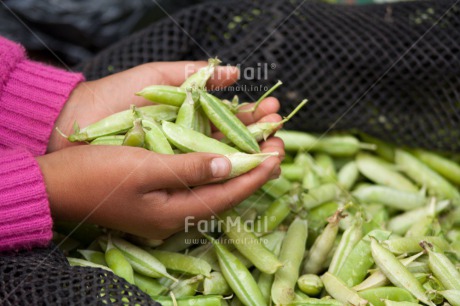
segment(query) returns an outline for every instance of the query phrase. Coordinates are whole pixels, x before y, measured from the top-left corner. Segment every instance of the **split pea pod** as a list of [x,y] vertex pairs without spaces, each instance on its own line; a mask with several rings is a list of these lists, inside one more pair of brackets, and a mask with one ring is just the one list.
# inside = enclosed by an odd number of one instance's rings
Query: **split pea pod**
[[396,150],[395,161],[398,166],[413,180],[422,186],[426,186],[430,192],[445,199],[452,199],[455,203],[459,203],[460,199],[460,192],[449,182],[418,159],[411,154],[402,150]]
[[261,151],[256,140],[245,125],[227,108],[223,105],[219,99],[205,92],[201,91],[200,94],[200,104],[207,116],[216,127],[235,145],[242,150],[248,153],[257,153]]
[[138,117],[145,119],[155,120],[159,121],[164,120],[168,121],[176,119],[177,113],[177,107],[161,105],[153,105],[151,106],[147,106],[134,109],[136,110],[131,109],[116,113],[109,116],[82,129],[76,128],[76,132],[68,137],[69,141],[73,142],[78,141],[90,141],[99,137],[123,133],[133,127],[133,121]]
[[431,168],[455,184],[460,185],[460,165],[457,163],[449,159],[434,153],[419,149],[414,151],[414,155]]
[[339,227],[339,223],[342,217],[342,210],[338,210],[332,217],[328,218],[328,224],[317,238],[312,246],[306,259],[303,268],[303,274],[315,274],[319,273],[322,269],[322,267],[333,247],[338,231]]
[[128,282],[132,284],[134,283],[133,268],[132,266],[121,251],[113,245],[111,237],[109,236],[107,245],[107,249],[105,255],[105,259],[109,268],[117,275],[123,278]]
[[[360,284],[353,287],[353,289],[357,291],[361,291],[374,288],[381,287],[389,284],[389,281],[385,275],[382,271],[378,269],[374,272]],[[403,265],[407,267],[409,264],[413,262],[422,255],[423,255],[423,251],[419,253],[414,255],[410,257],[406,258],[400,260]]]
[[405,266],[388,250],[379,244],[375,238],[371,238],[371,244],[372,256],[376,264],[380,269],[393,284],[408,291],[418,299],[427,305],[434,306],[434,304],[428,298],[423,287],[418,281],[413,274],[409,272]]
[[199,98],[196,92],[191,89],[186,89],[186,98],[185,100],[179,109],[175,123],[189,129],[194,129],[195,125],[196,116],[197,108],[197,102]]
[[217,58],[209,58],[208,61],[208,65],[205,67],[201,68],[195,73],[190,76],[181,84],[180,88],[185,89],[192,87],[195,87],[199,89],[204,89],[208,80],[213,74],[215,70],[215,66],[216,67],[222,62]]
[[427,202],[425,197],[419,193],[415,192],[403,191],[389,187],[376,185],[362,187],[352,192],[353,195],[361,201],[367,203],[377,203],[385,205],[389,207],[395,208],[399,210],[412,210],[424,206]]
[[121,146],[123,143],[124,136],[122,135],[108,135],[110,136],[105,136],[99,137],[95,139],[90,142],[91,145],[108,145]]
[[352,287],[362,282],[370,269],[374,263],[371,254],[371,246],[369,240],[369,236],[375,237],[380,240],[387,239],[391,233],[387,231],[379,230],[374,230],[370,232],[358,242],[350,253],[345,260],[342,265],[339,269],[336,275],[339,279],[343,280],[347,286]]
[[133,127],[126,132],[122,145],[126,146],[137,147],[144,147],[145,138],[145,134],[144,130],[142,126],[141,119],[135,119],[133,123]]
[[115,247],[121,251],[124,256],[134,269],[137,273],[141,274],[155,278],[162,277],[166,277],[176,281],[176,279],[169,274],[166,270],[165,266],[161,262],[146,251],[120,238],[114,237],[113,236],[112,241]]
[[348,256],[352,251],[355,246],[361,239],[363,235],[362,224],[362,218],[358,216],[354,221],[350,227],[345,230],[335,251],[331,262],[327,271],[335,275],[340,269]]
[[377,157],[364,153],[359,153],[356,157],[356,163],[359,170],[363,175],[372,181],[378,184],[390,187],[398,190],[412,192],[417,192],[418,188],[410,181],[405,177],[399,173],[395,170],[393,165]]
[[171,143],[182,151],[185,152],[205,152],[221,154],[238,153],[238,150],[214,139],[206,136],[196,131],[191,130],[183,127],[174,123],[163,121],[162,124],[163,131],[170,142]]
[[142,125],[144,129],[145,135],[145,147],[149,150],[157,153],[164,154],[174,154],[173,150],[171,146],[163,132],[160,125],[156,122],[148,120],[142,120]]
[[449,290],[460,290],[460,274],[456,268],[456,266],[451,262],[447,256],[440,252],[435,251],[430,248],[429,244],[424,241],[422,244],[427,252],[429,257],[428,264],[430,269],[433,273],[435,277],[439,280],[444,287]]
[[256,282],[246,267],[230,252],[216,240],[211,237],[207,236],[213,245],[218,257],[221,272],[224,276],[228,284],[238,298],[243,304],[248,306],[252,305],[257,306],[261,306],[266,305],[265,301]]
[[325,287],[326,291],[335,299],[342,303],[347,304],[358,306],[363,306],[368,305],[368,301],[365,299],[359,296],[357,292],[347,286],[342,280],[327,271],[321,278]]
[[224,230],[226,234],[231,240],[234,246],[262,272],[269,274],[275,273],[282,265],[275,255],[264,246],[262,245],[260,241],[250,230],[246,229],[244,224],[241,222],[241,218],[237,213],[232,210],[229,210],[219,215],[224,225]]
[[274,303],[278,305],[281,304],[287,304],[291,302],[295,299],[294,289],[299,275],[299,270],[302,260],[308,234],[308,222],[299,218],[296,218],[289,227],[281,247],[279,258],[283,265],[275,274],[271,292],[271,296]]
[[212,268],[207,262],[199,258],[194,257],[179,253],[157,250],[151,250],[148,252],[157,259],[169,270],[195,275],[200,275],[209,276]]

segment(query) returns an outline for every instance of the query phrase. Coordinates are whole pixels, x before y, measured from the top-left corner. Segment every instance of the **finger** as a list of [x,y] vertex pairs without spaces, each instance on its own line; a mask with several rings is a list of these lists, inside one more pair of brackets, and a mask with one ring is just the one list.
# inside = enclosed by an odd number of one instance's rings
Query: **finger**
[[277,137],[270,137],[270,138],[260,144],[261,151],[265,153],[272,152],[278,152],[278,157],[281,161],[284,159],[285,155],[284,145],[283,140]]
[[171,202],[188,203],[181,208],[181,213],[184,218],[188,216],[194,216],[197,220],[210,218],[210,216],[218,214],[240,203],[252,194],[270,179],[273,174],[279,173],[279,158],[272,157],[268,159],[256,168],[245,174],[236,178],[230,180],[224,183],[208,185],[197,187],[188,192],[186,191],[174,193],[170,199]]
[[152,154],[147,164],[151,165],[145,172],[141,179],[141,185],[146,186],[148,192],[156,189],[169,188],[183,188],[211,183],[222,180],[228,176],[231,170],[231,163],[226,157],[217,154],[199,153],[187,153],[189,154],[172,155]]
[[238,80],[239,75],[239,71],[237,67],[233,66],[218,66],[215,70],[213,75],[210,79],[207,84],[207,89],[212,91],[221,90],[226,87],[234,83]]
[[[259,105],[257,109],[253,112],[240,112],[236,115],[244,124],[248,125],[258,121],[265,116],[273,113],[277,113],[280,108],[279,100],[273,97],[270,97],[263,100]],[[255,105],[252,103],[241,107],[241,110],[246,110],[251,108]]]

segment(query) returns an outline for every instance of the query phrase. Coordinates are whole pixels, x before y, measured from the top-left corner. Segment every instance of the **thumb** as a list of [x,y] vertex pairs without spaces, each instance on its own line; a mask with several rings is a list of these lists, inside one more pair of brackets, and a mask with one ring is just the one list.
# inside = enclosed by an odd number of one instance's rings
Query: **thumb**
[[231,164],[229,159],[222,155],[205,153],[186,153],[188,154],[168,155],[164,155],[154,154],[159,159],[152,164],[152,178],[157,178],[155,184],[157,188],[183,188],[189,186],[195,186],[220,181],[228,176],[231,170]]

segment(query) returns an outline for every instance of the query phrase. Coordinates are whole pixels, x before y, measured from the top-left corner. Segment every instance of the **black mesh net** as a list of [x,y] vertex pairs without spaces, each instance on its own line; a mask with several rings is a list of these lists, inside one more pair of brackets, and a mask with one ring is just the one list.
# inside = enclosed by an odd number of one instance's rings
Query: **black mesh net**
[[[460,8],[454,0],[415,1],[381,5],[351,6],[331,5],[306,1],[242,1],[238,0],[198,5],[167,18],[120,42],[78,67],[90,81],[149,61],[204,60],[217,55],[224,63],[239,64],[242,72],[248,72],[236,85],[219,94],[230,96],[237,93],[242,100],[254,100],[268,87],[280,79],[285,83],[275,94],[282,102],[282,112],[287,113],[303,98],[310,98],[310,104],[289,123],[286,127],[322,133],[331,130],[360,130],[394,143],[452,152],[460,152]],[[115,298],[118,304],[124,296],[131,303],[149,303],[149,297],[117,277],[104,271],[69,267],[62,256],[56,253],[49,256],[49,250],[0,257],[0,300],[7,296],[6,302],[12,305],[27,304],[80,304],[113,303],[108,297]]]
[[101,269],[82,267],[70,267],[63,253],[52,244],[49,248],[15,253],[4,253],[0,255],[0,305],[109,305],[113,304],[120,305],[158,305],[145,293],[112,273]]

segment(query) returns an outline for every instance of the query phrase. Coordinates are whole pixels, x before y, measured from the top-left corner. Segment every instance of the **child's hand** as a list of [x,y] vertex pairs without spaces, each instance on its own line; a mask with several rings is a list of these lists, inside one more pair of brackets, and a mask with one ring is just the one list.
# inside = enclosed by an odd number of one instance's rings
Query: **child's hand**
[[[207,62],[165,62],[149,63],[94,81],[80,83],[72,93],[68,101],[61,112],[55,124],[59,129],[67,135],[72,134],[72,124],[76,121],[82,128],[114,113],[129,109],[131,104],[138,106],[152,105],[152,103],[134,94],[149,85],[165,85],[180,86],[188,76],[207,65]],[[235,82],[239,71],[234,67],[216,67],[215,76],[208,81],[208,86],[225,87]],[[50,138],[47,151],[51,152],[68,147],[78,145],[68,141],[57,132],[53,131]]]
[[[230,171],[230,163],[224,156],[205,153],[193,153],[177,155],[161,155],[141,148],[125,147],[96,146],[84,145],[64,149],[37,158],[39,164],[45,179],[53,217],[61,220],[86,221],[145,237],[162,239],[185,227],[184,219],[188,216],[194,216],[196,221],[215,215],[239,203],[263,185],[266,181],[279,175],[280,157],[271,157],[253,170],[241,176],[222,183],[211,183],[224,179]],[[261,144],[262,151],[267,152],[277,151],[284,156],[283,143],[279,138],[274,137]]]

